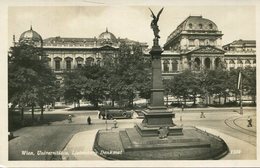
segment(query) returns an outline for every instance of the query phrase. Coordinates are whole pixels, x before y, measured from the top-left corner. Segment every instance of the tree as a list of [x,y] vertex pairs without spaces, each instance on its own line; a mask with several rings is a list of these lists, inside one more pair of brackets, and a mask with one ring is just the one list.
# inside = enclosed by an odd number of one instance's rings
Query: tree
[[256,101],[256,68],[254,67],[246,67],[242,72],[243,76],[242,74],[243,89],[245,93],[246,94],[252,97],[253,102],[254,102],[255,105]]
[[74,105],[75,108],[77,102],[80,106],[79,101],[83,96],[81,92],[82,84],[81,77],[79,71],[75,70],[77,71],[72,71],[65,73],[64,78],[62,90],[63,92],[64,100],[68,102],[72,102]]
[[151,94],[152,84],[151,77],[147,77],[143,84],[141,85],[139,95],[140,97],[146,99],[146,103],[147,101],[147,100],[151,98]]
[[186,99],[191,98],[193,98],[193,104],[196,104],[196,99],[197,95],[202,93],[202,90],[200,80],[201,82],[200,76],[196,73],[189,70],[185,70],[184,72],[176,75],[170,82],[170,87],[171,93],[179,99],[179,98],[183,98],[186,105]]
[[237,87],[238,81],[239,69],[230,69],[232,70],[228,71],[228,78],[226,82],[227,86],[226,88],[228,92],[229,95],[234,96],[235,96],[235,101],[237,101],[237,98],[239,94],[239,91]]
[[[46,68],[47,69],[40,71],[42,72],[41,79],[41,84],[38,89],[37,96],[37,103],[40,107],[41,111],[41,114],[40,119],[43,120],[43,117],[44,105],[48,105],[54,102],[59,95],[59,84],[56,83],[56,78],[54,74],[54,73],[51,72],[51,70]],[[43,73],[44,72],[46,73]]]
[[106,71],[104,67],[95,64],[91,66],[88,66],[90,65],[85,66],[80,69],[80,81],[82,89],[82,94],[85,99],[90,101],[96,108],[98,107],[98,103],[102,103],[106,96],[106,94],[108,90],[107,86],[108,84],[106,76]]
[[225,97],[225,102],[226,100],[228,84],[228,72],[224,70],[220,69],[215,69],[217,70],[209,70],[207,73],[205,82],[207,87],[206,86],[207,91],[211,96],[216,95],[218,95],[219,99],[219,105],[220,103],[220,99],[221,97]]
[[168,98],[171,91],[171,89],[170,84],[171,86],[170,80],[166,79],[164,81],[163,79],[164,91],[164,95],[166,95],[167,100],[167,104],[166,104],[168,108]]
[[98,107],[98,103],[100,103],[108,99],[112,100],[112,106],[114,106],[114,102],[117,101],[121,102],[121,106],[123,104],[123,100],[128,100],[128,105],[133,107],[133,100],[139,91],[142,95],[147,94],[146,91],[151,92],[147,89],[150,81],[150,74],[148,69],[149,63],[144,61],[144,59],[141,46],[136,44],[130,45],[124,44],[126,43],[121,43],[117,54],[113,55],[107,54],[103,59],[103,65],[94,64],[90,65],[86,65],[81,68],[77,69],[72,73],[65,74],[64,87],[63,86],[64,93],[64,97],[68,100],[72,101],[81,99],[82,97],[91,102],[96,107]]
[[[48,66],[48,62],[47,57],[44,52],[42,48],[35,47],[31,45],[28,45],[23,43],[18,46],[12,47],[10,50],[8,60],[8,97],[9,103],[11,103],[13,108],[18,105],[21,109],[21,119],[23,122],[23,111],[25,106],[31,106],[32,114],[32,119],[34,122],[34,108],[38,103],[42,104],[52,97],[50,90],[52,90],[55,79],[54,75]],[[10,109],[11,114],[13,109]]]
[[114,74],[116,74],[119,78],[122,83],[122,89],[118,92],[120,97],[128,99],[128,104],[129,106],[133,106],[133,100],[135,97],[137,92],[142,92],[142,96],[145,90],[146,92],[148,88],[143,86],[148,86],[150,78],[149,67],[150,66],[149,62],[146,62],[143,55],[142,48],[139,44],[134,44],[130,46],[124,43],[121,43],[118,54],[116,58],[115,65],[115,69]]

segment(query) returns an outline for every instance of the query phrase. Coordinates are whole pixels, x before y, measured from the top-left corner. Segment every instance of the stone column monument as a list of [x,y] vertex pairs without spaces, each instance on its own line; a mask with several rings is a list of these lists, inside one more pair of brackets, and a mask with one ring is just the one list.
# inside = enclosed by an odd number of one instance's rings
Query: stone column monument
[[152,61],[152,80],[151,99],[151,103],[149,107],[148,106],[148,110],[143,112],[145,117],[142,123],[141,124],[137,124],[137,127],[142,136],[149,135],[158,135],[158,130],[161,128],[167,129],[168,132],[169,130],[169,135],[178,134],[182,134],[182,128],[176,128],[178,127],[173,128],[175,125],[172,120],[173,117],[174,119],[175,114],[168,110],[167,109],[167,108],[164,104],[164,90],[162,81],[161,62],[161,54],[163,51],[160,46],[159,43],[159,28],[157,24],[161,13],[162,13],[163,9],[164,8],[162,8],[157,15],[156,17],[151,9],[150,9],[153,19],[151,22],[151,27],[153,30],[154,34],[153,45],[151,50],[150,53]]
[[163,10],[163,7],[156,16],[154,14],[150,8],[153,19],[151,23],[151,27],[154,33],[153,45],[150,53],[152,61],[152,76],[151,103],[147,110],[142,112],[144,113],[144,118],[142,122],[135,125],[134,128],[123,128],[115,130],[100,130],[97,132],[94,144],[93,149],[98,155],[107,159],[132,160],[173,160],[218,159],[224,156],[228,153],[228,148],[225,142],[219,137],[213,135],[194,127],[185,127],[184,129],[174,124],[172,118],[176,117],[172,111],[168,110],[164,103],[164,91],[162,82],[161,67],[161,54],[163,51],[159,44],[159,29],[157,24],[159,17]]

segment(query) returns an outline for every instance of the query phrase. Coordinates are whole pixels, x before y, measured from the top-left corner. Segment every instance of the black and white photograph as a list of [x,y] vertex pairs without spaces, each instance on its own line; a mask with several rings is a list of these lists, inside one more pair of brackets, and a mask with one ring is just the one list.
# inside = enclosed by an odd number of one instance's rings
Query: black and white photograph
[[203,1],[197,4],[190,3],[178,3],[179,1],[127,3],[97,0],[78,3],[63,1],[43,2],[43,1],[19,3],[15,1],[5,4],[5,17],[0,17],[4,35],[2,39],[6,44],[1,47],[1,62],[4,86],[1,90],[3,101],[1,99],[1,124],[0,167],[23,167],[28,163],[28,167],[132,167],[136,167],[215,166],[259,166],[257,158],[257,77],[256,73],[257,61],[256,55],[257,51],[259,10],[256,1],[247,4],[242,1],[238,3],[216,4]]

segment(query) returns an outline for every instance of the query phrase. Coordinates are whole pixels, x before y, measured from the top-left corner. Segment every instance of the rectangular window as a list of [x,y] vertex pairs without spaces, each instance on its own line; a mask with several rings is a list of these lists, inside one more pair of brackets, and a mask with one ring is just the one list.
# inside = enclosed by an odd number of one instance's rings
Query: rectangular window
[[66,62],[66,68],[67,70],[71,70],[71,62],[72,61],[68,60]]
[[59,60],[55,60],[55,70],[58,71],[60,70],[60,61]]

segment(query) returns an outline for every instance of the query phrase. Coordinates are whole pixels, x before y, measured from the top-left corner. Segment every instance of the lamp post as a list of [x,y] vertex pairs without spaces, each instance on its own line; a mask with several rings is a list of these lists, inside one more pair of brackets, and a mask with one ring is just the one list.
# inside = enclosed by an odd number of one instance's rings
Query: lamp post
[[107,123],[107,109],[105,109],[105,114],[106,120],[105,120],[106,132],[108,130]]
[[240,114],[243,115],[243,110],[242,99],[243,85],[242,78],[242,74],[240,71],[241,75],[241,80],[240,93]]
[[242,74],[242,68],[239,72],[238,83],[238,89],[240,89],[240,114],[243,115],[243,111],[242,100],[242,93],[243,89]]

